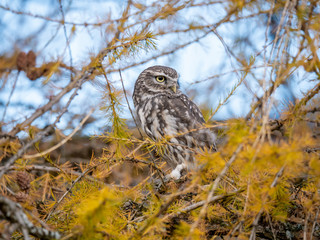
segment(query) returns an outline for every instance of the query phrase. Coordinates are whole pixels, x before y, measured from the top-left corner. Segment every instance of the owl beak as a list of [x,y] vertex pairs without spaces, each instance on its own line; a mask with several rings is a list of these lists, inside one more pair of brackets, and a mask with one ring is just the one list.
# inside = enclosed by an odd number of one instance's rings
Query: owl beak
[[176,93],[177,88],[176,85],[173,85],[171,88],[174,93]]

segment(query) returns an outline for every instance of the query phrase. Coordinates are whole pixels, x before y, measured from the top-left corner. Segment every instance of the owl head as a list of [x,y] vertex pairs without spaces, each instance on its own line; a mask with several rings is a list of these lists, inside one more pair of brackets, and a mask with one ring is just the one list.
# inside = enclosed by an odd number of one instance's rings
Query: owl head
[[140,100],[136,98],[142,97],[142,94],[146,94],[150,95],[160,93],[165,93],[170,95],[175,94],[179,92],[179,87],[178,80],[179,76],[177,72],[173,69],[169,67],[164,66],[160,66],[156,65],[158,66],[153,66],[146,69],[140,74],[135,84],[134,93],[134,100]]

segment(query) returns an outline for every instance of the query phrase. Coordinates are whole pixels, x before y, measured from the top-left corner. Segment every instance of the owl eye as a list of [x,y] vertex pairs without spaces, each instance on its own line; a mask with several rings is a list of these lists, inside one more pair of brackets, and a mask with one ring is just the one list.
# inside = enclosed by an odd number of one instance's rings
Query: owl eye
[[155,79],[156,77],[156,81],[160,82],[160,83],[165,81],[166,79],[166,77],[162,76],[156,76]]

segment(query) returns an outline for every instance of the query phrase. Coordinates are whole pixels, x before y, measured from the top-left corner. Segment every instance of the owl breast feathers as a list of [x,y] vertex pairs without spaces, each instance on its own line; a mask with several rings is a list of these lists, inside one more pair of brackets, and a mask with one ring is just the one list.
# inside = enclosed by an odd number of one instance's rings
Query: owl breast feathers
[[140,74],[135,84],[133,98],[136,111],[142,129],[148,136],[154,140],[160,140],[167,136],[168,140],[163,152],[163,156],[169,165],[174,169],[171,174],[173,178],[180,178],[180,173],[182,169],[194,169],[197,165],[195,161],[195,151],[200,148],[207,148],[215,151],[215,142],[216,136],[212,131],[202,126],[205,122],[202,114],[198,107],[185,95],[179,89],[177,72],[173,68],[162,66],[154,66],[146,69]]

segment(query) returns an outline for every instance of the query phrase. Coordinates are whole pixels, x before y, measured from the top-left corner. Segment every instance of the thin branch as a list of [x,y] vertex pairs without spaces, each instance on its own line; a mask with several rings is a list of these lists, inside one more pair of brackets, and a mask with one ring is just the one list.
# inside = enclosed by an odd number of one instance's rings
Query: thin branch
[[311,214],[312,213],[308,212],[307,216],[304,222],[304,227],[303,236],[303,240],[307,240],[308,226],[308,222],[310,218]]
[[[250,240],[255,240],[256,236],[256,228],[260,219],[261,216],[264,210],[262,206],[260,210],[254,220],[252,224],[253,228],[252,228],[250,236]],[[271,185],[270,184],[270,188],[274,188],[277,184],[279,179],[282,175],[285,168],[285,166],[282,166],[280,170],[277,173]]]
[[18,159],[25,153],[27,149],[40,140],[45,136],[49,134],[53,129],[53,127],[51,126],[49,126],[44,129],[44,130],[40,132],[29,142],[20,149],[19,149],[17,153],[8,160],[0,172],[0,180],[3,175],[17,159]]
[[[253,69],[263,68],[266,66],[264,65],[259,65],[255,66],[251,65],[250,66],[246,66],[244,67],[238,68],[225,72],[213,75],[208,77],[204,79],[195,81],[189,84],[190,86],[196,84],[197,84],[211,80],[217,78],[224,76],[228,74],[229,74],[242,71],[247,72]],[[269,64],[267,67],[271,67],[273,66]]]
[[51,209],[49,213],[47,215],[45,219],[45,222],[48,221],[52,214],[57,208],[63,200],[71,191],[77,182],[79,182],[84,176],[95,168],[99,165],[101,165],[101,162],[100,164],[87,168],[76,180],[72,181],[72,183],[70,187],[68,189],[60,198],[54,205]]
[[141,239],[148,227],[162,214],[167,211],[167,210],[174,201],[180,196],[185,194],[189,192],[195,187],[193,183],[192,185],[191,185],[187,188],[183,190],[176,193],[173,193],[169,196],[168,196],[166,201],[160,206],[159,210],[154,213],[153,215],[148,218],[143,226],[136,231],[136,233],[129,239]]
[[70,134],[61,141],[55,145],[48,149],[39,153],[31,155],[24,155],[23,158],[25,159],[29,159],[33,158],[42,157],[42,156],[47,154],[55,150],[63,145],[72,138],[75,133],[79,130],[92,114],[95,110],[95,108],[92,108],[90,111],[79,124]]
[[[71,49],[70,44],[70,38],[68,38],[66,27],[65,20],[65,16],[61,0],[57,1],[59,2],[60,11],[62,16],[62,21],[61,21],[63,25],[65,40],[66,38],[66,42],[69,53],[70,61],[70,67],[73,68],[73,62]],[[70,79],[72,82],[72,72],[70,72]]]
[[[301,108],[302,107],[306,105],[314,96],[320,92],[320,83],[318,83],[313,89],[309,91],[307,95],[303,98],[299,100],[299,102],[294,106],[293,113],[292,115],[294,116]],[[317,107],[314,109],[315,111],[319,110],[319,107]]]
[[272,221],[269,213],[267,213],[267,219],[268,219],[271,230],[272,231],[273,239],[276,240],[276,234],[274,228],[272,224]]
[[[118,48],[124,48],[132,46],[132,42],[126,42],[119,45],[110,45],[100,51],[97,55],[91,62],[88,66],[84,67],[82,71],[77,71],[73,81],[70,82],[67,86],[63,88],[60,93],[53,97],[51,99],[48,103],[43,106],[38,108],[30,117],[23,122],[12,129],[8,134],[13,136],[22,130],[27,126],[28,126],[36,119],[52,108],[54,104],[55,104],[65,95],[77,86],[76,90],[75,89],[74,96],[77,89],[79,89],[85,81],[89,80],[91,75],[95,74],[96,69],[100,68],[100,65],[96,65],[99,63],[112,51]],[[137,42],[145,41],[145,40],[150,38],[147,36],[143,36],[139,39],[137,39]],[[0,139],[0,144],[2,143]]]
[[320,208],[318,206],[314,221],[313,222],[312,229],[310,235],[310,240],[312,240],[314,231],[315,229],[315,227],[317,223],[319,212]]
[[[9,105],[13,94],[15,89],[16,89],[16,87],[17,81],[19,77],[20,71],[18,71],[18,72],[15,79],[12,87],[10,92],[8,100],[4,109],[3,115],[1,121],[2,122],[4,121],[7,109]],[[1,124],[0,126],[1,128]]]
[[[76,95],[77,91],[80,87],[82,81],[79,81],[73,93],[70,97],[66,105],[57,117],[54,123],[48,126],[42,131],[38,133],[37,134],[32,141],[28,142],[23,148],[19,149],[19,151],[7,161],[2,171],[0,171],[0,179],[2,176],[13,163],[25,153],[27,149],[33,145],[35,143],[40,140],[45,136],[49,134],[54,129],[54,125],[58,122],[62,116],[67,110],[72,100]],[[34,116],[34,119],[42,115],[43,113],[37,109],[33,116]],[[11,135],[13,131],[16,131],[16,133],[20,131],[20,129],[22,124],[17,126],[8,134]],[[5,139],[0,139],[0,144],[2,142],[1,141],[5,141]],[[51,106],[46,109],[48,110],[54,105],[52,104]],[[70,82],[73,83],[77,83],[75,80],[74,82]],[[47,106],[51,101],[46,105],[44,106]],[[38,111],[39,115],[35,113],[37,113]],[[24,123],[28,122],[26,120]],[[60,96],[62,97],[64,94]],[[32,117],[28,119],[30,120]]]
[[[41,19],[46,21],[55,23],[62,24],[61,20],[57,19],[53,19],[48,17],[37,14],[34,14],[30,12],[26,12],[15,10],[11,8],[1,5],[0,4],[0,8],[6,11],[8,11],[14,14],[27,16],[30,17]],[[117,18],[119,19],[107,19],[103,21],[99,22],[78,22],[64,21],[63,23],[65,24],[79,26],[85,26],[83,27],[92,26],[101,26],[107,24],[111,24],[116,23],[122,20],[122,18]],[[138,15],[142,12],[144,11],[142,9],[141,11],[137,11],[137,12],[131,15],[131,16]]]
[[36,119],[52,108],[54,104],[55,104],[65,95],[73,89],[77,84],[82,85],[82,84],[89,76],[89,74],[85,74],[81,77],[80,77],[78,81],[76,80],[70,82],[67,86],[63,88],[63,90],[51,99],[48,103],[41,107],[37,108],[37,110],[28,118],[23,122],[12,129],[8,134],[13,136],[15,135],[27,126],[28,126]]
[[126,101],[128,107],[132,117],[135,123],[139,133],[141,137],[142,139],[143,137],[143,136],[140,130],[140,128],[138,124],[131,108],[128,100],[126,91],[124,85],[122,76],[121,71],[119,68],[119,73],[122,86],[123,91]]
[[227,103],[227,102],[232,95],[234,94],[237,89],[242,83],[245,80],[245,76],[246,78],[248,72],[246,72],[232,88],[230,92],[229,92],[227,96],[223,101],[219,101],[219,103],[214,112],[209,116],[208,121],[216,114],[221,107],[222,106]]
[[197,227],[199,225],[200,221],[204,215],[206,213],[209,202],[217,188],[220,181],[224,176],[225,175],[232,164],[236,159],[236,158],[242,149],[244,144],[242,143],[240,144],[239,144],[236,150],[233,154],[230,159],[225,165],[225,166],[221,172],[219,174],[212,185],[207,197],[206,201],[202,208],[201,209],[197,219],[192,225],[190,229],[189,236],[188,240],[190,238]]
[[[201,207],[205,205],[206,204],[206,200],[204,200],[192,204],[186,207],[185,207],[177,212],[171,214],[166,217],[166,218],[170,218],[175,217],[184,213],[186,213],[192,211]],[[243,189],[239,190],[237,190],[232,192],[221,195],[217,195],[212,197],[209,201],[209,205],[211,203],[217,202],[217,201],[225,199],[240,193],[243,192]]]

